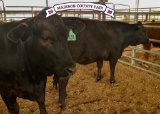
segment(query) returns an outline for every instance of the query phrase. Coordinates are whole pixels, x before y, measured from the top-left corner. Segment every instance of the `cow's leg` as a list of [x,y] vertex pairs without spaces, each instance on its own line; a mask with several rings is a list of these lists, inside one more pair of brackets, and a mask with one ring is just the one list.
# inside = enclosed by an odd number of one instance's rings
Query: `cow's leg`
[[18,104],[16,100],[16,97],[8,93],[9,94],[1,94],[1,96],[8,109],[8,112],[11,114],[19,114],[19,108]]
[[40,114],[47,114],[47,112],[45,106],[45,100],[43,99],[40,101],[41,100],[37,101],[39,106],[40,112]]
[[110,70],[111,74],[109,75],[111,75],[110,79],[110,83],[115,83],[116,82],[114,74],[115,69],[116,65],[118,59],[113,59],[112,57],[109,61],[110,65]]
[[47,114],[47,112],[45,106],[45,91],[47,78],[46,75],[39,83],[35,85],[35,89],[36,99],[37,104],[38,103],[40,111],[40,114]]
[[65,100],[66,96],[67,98],[66,87],[68,83],[69,78],[61,78],[60,76],[59,81],[59,100],[60,106],[62,109],[66,107]]
[[101,80],[102,76],[101,71],[103,64],[103,60],[101,61],[97,61],[97,65],[98,69],[97,74],[97,81]]
[[58,76],[55,76],[54,74],[53,79],[53,87],[57,88],[56,89],[57,91],[58,87],[59,80]]

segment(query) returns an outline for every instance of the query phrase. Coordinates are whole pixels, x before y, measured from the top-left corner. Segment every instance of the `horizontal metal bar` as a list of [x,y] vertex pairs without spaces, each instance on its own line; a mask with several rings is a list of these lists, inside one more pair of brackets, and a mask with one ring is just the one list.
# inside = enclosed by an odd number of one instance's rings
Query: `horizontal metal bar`
[[160,12],[120,12],[116,11],[115,14],[123,14],[123,15],[127,13],[131,14],[129,15],[134,14],[132,15],[139,14],[151,14],[155,15],[153,14],[160,15]]
[[160,53],[147,50],[145,50],[140,48],[136,48],[134,49],[142,51],[153,54],[160,55]]
[[[134,47],[133,49],[136,50],[144,51],[145,52],[153,54],[160,55],[160,53],[156,52],[155,52],[148,50],[143,49]],[[129,48],[132,48],[132,46],[129,46]],[[132,49],[131,50],[132,52]]]
[[[155,9],[160,8],[160,7],[148,7],[144,8],[137,8],[140,9]],[[135,8],[130,8],[133,9],[137,9]]]
[[132,58],[132,57],[124,54],[123,53],[122,58],[123,56],[128,58]]
[[143,68],[133,65],[130,64],[130,63],[122,61],[123,60],[118,60],[118,62],[120,62],[124,64],[128,65],[141,70],[147,72],[156,76],[160,78],[160,74],[149,70],[147,70]]
[[121,4],[113,4],[116,6],[117,5],[126,6],[130,8],[130,6],[129,5]]
[[135,58],[133,58],[134,60],[146,63],[150,65],[152,65],[160,68],[160,65],[147,61],[141,59]]
[[147,61],[141,59],[135,58],[130,57],[132,56],[125,55],[121,55],[123,56],[131,59],[131,58],[137,61],[143,62],[148,64],[151,65],[155,66],[160,68],[160,65],[158,64],[157,64]]
[[8,8],[10,7],[13,8],[34,8],[32,7],[37,8],[45,8],[47,6],[4,6]]
[[148,39],[153,42],[160,43],[160,40],[152,39]]
[[[154,25],[145,25],[145,24],[142,26],[149,28],[160,28],[160,26]],[[146,24],[147,24],[147,23],[146,22]],[[153,22],[153,24],[154,24],[154,23]]]
[[0,13],[4,13],[5,12],[6,14],[9,13],[21,13],[19,14],[27,13],[31,14],[33,12],[40,12],[40,10],[32,10],[34,11],[28,10],[6,10],[6,11],[0,11]]
[[[133,15],[138,14],[151,14],[155,15],[153,14],[160,15],[160,13],[158,12],[120,12],[116,11],[115,14],[115,15],[122,14],[120,15],[128,14],[132,15],[131,14]],[[101,13],[97,11],[87,10],[83,11],[85,10],[81,11],[73,10],[69,10],[67,11],[62,11],[62,13],[75,13],[73,14],[79,13],[86,14],[97,13],[95,12],[99,13]],[[11,13],[15,12],[16,13],[21,12],[19,13],[24,12],[31,12],[31,10],[6,10],[5,12],[7,13],[11,12]],[[0,13],[2,13],[5,11],[0,11]],[[36,10],[37,12],[41,10]]]

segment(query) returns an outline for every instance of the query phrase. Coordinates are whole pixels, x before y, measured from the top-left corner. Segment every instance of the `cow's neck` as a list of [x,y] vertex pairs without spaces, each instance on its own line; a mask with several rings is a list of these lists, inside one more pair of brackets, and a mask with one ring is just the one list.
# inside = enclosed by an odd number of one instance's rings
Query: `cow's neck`
[[24,50],[25,54],[24,52],[25,63],[26,71],[27,69],[28,73],[34,80],[39,81],[42,79],[40,78],[44,78],[45,74],[43,72],[42,68],[35,64],[28,55],[27,50],[26,52],[26,48],[24,48]]

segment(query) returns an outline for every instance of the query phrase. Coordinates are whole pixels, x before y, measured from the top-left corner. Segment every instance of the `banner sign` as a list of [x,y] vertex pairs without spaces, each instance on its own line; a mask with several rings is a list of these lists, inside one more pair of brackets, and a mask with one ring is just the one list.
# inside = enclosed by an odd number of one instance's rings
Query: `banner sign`
[[46,9],[47,16],[46,14],[46,18],[52,15],[57,13],[58,12],[66,10],[81,10],[79,9],[84,10],[93,10],[103,12],[103,13],[112,17],[114,17],[114,10],[110,8],[105,5],[93,3],[81,2],[68,2],[70,3],[66,3],[58,4],[54,5],[53,7],[47,10]]

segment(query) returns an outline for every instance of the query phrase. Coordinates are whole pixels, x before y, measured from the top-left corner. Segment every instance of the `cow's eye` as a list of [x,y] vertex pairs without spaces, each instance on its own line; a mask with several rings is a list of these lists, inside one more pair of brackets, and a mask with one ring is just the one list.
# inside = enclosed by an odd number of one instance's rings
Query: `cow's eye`
[[49,41],[47,40],[49,39],[45,36],[42,36],[42,40],[45,42]]

